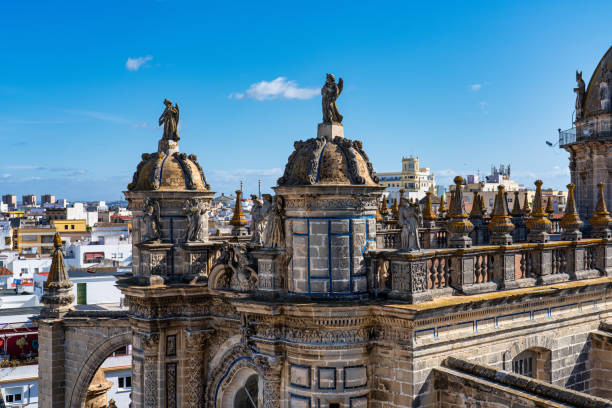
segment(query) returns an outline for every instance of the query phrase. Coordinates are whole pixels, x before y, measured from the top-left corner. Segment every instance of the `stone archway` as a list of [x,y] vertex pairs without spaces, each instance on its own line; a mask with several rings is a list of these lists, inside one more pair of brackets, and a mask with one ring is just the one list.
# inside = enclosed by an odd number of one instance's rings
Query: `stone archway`
[[[239,392],[246,384],[247,380],[256,374],[258,377],[258,383],[257,387],[258,393],[257,399],[262,403],[263,393],[263,381],[264,377],[261,366],[257,364],[253,357],[245,347],[239,343],[227,348],[219,354],[213,360],[219,361],[212,370],[207,383],[208,388],[206,405],[215,408],[233,408],[234,400]],[[239,338],[234,339],[229,339],[235,341]]]
[[110,337],[105,340],[92,351],[85,360],[78,374],[77,379],[73,385],[69,401],[70,401],[69,408],[82,408],[84,404],[88,388],[97,370],[106,359],[110,355],[119,348],[130,345],[132,341],[132,336],[131,332],[127,332]]

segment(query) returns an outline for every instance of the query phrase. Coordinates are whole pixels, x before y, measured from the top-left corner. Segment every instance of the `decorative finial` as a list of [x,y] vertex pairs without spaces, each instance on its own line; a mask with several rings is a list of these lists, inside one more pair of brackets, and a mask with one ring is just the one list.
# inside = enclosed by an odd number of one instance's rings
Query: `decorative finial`
[[530,216],[531,212],[531,210],[528,199],[528,194],[529,193],[525,192],[524,201],[522,209],[523,214],[527,217]]
[[598,183],[598,198],[595,211],[590,219],[589,217],[589,222],[593,228],[592,237],[611,239],[612,235],[609,227],[611,220],[610,213],[607,209],[603,191],[604,187],[604,183]]
[[508,245],[512,243],[512,237],[509,233],[514,230],[514,225],[510,221],[507,209],[506,197],[504,187],[500,185],[498,188],[498,192],[495,198],[493,210],[491,216],[491,221],[489,224],[489,228],[492,233],[491,238],[491,243],[501,245]]
[[469,219],[482,218],[483,216],[481,202],[478,192],[474,192],[473,202],[471,212],[470,210]]
[[574,192],[575,188],[575,184],[567,184],[568,192],[568,198],[564,214],[560,221],[560,225],[563,230],[561,236],[562,240],[576,241],[582,239],[582,234],[580,229],[583,225],[576,208],[575,197]]
[[74,296],[72,292],[72,283],[69,278],[65,265],[62,249],[62,242],[60,234],[56,233],[53,240],[54,248],[51,265],[47,279],[44,285],[44,293],[41,299],[43,306],[40,313],[41,317],[46,318],[56,318],[61,317],[68,312],[74,300]]
[[394,198],[391,210],[393,218],[393,219],[397,220],[398,219],[399,211],[399,207],[398,202],[396,198]]
[[236,190],[236,199],[233,216],[229,224],[235,227],[244,227],[247,223],[246,219],[243,212],[241,200],[242,190]]
[[485,205],[484,200],[484,198],[481,194],[480,196],[480,206],[483,216],[486,215],[486,214],[488,211]]
[[536,180],[534,184],[536,185],[536,191],[534,199],[534,208],[530,218],[527,221],[527,225],[530,231],[527,237],[528,241],[541,243],[549,241],[549,234],[552,225],[550,220],[547,218],[547,214],[544,211],[542,203],[542,180]]
[[52,262],[46,282],[44,287],[49,287],[53,285],[57,285],[64,286],[67,281],[71,285],[68,274],[66,270],[62,248],[62,240],[60,234],[56,232],[53,240],[54,246],[54,250],[52,256]]
[[445,202],[444,200],[445,194],[442,194],[440,198],[440,204],[438,210],[439,217],[442,218],[444,217],[444,213],[446,213]]
[[380,211],[383,217],[385,217],[389,216],[391,212],[390,211],[388,208],[387,203],[387,199],[383,194],[382,199],[381,209]]
[[432,193],[428,191],[426,194],[423,213],[423,219],[426,221],[435,221],[436,217],[436,216],[433,210],[431,197]]
[[462,248],[471,247],[472,243],[472,240],[469,235],[475,227],[468,219],[468,216],[464,209],[462,186],[464,179],[460,176],[454,177],[455,187],[454,194],[451,195],[452,206],[449,209],[449,217],[451,218],[446,227],[450,235],[448,238],[448,243],[449,247]]
[[322,100],[323,123],[330,124],[341,124],[343,117],[339,112],[337,106],[336,101],[343,89],[343,79],[339,77],[338,83],[336,84],[334,75],[328,73],[326,79],[325,83],[321,90]]
[[515,190],[514,195],[513,208],[511,214],[514,217],[522,217],[523,214],[520,205],[519,192]]
[[552,217],[554,213],[554,210],[552,202],[552,196],[548,196],[547,205],[545,210],[548,215],[549,218],[553,218]]

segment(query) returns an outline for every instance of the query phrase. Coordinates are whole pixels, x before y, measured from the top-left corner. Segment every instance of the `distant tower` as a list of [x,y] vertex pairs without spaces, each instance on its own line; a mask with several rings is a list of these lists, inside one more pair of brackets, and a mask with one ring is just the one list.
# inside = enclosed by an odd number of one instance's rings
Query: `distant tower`
[[583,221],[587,221],[592,215],[596,205],[597,197],[597,186],[600,182],[605,184],[604,192],[606,201],[608,207],[612,206],[612,107],[610,103],[610,91],[608,87],[612,79],[612,46],[602,58],[595,70],[586,89],[583,82],[581,71],[576,73],[577,86],[574,90],[576,94],[576,113],[575,128],[559,132],[559,145],[570,153],[569,164],[571,175],[571,182],[576,185],[575,196],[578,211]]

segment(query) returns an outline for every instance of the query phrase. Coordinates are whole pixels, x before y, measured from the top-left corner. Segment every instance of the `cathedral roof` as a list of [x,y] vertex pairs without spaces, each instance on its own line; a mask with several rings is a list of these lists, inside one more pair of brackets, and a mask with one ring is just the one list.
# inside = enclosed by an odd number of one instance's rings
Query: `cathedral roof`
[[170,191],[184,190],[195,191],[207,191],[210,187],[207,183],[202,169],[195,155],[163,150],[151,154],[143,153],[141,162],[138,165],[133,177],[132,183],[128,184],[128,190],[133,191],[149,191],[153,190]]
[[284,174],[278,181],[278,186],[303,185],[361,185],[374,186],[378,185],[378,178],[374,174],[373,168],[366,153],[362,150],[362,142],[336,136],[332,140],[322,137],[309,139],[305,141],[295,141],[294,146],[294,151],[290,156],[286,165]]
[[584,117],[592,116],[601,113],[601,108],[599,90],[600,84],[603,78],[612,74],[612,47],[610,47],[601,59],[592,75],[587,88],[584,107],[585,107],[585,112]]

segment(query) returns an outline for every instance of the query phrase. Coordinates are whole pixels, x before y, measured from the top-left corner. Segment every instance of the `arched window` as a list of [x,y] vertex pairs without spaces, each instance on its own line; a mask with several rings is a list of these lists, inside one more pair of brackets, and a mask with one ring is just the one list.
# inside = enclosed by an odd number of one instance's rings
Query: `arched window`
[[234,400],[234,408],[258,408],[259,382],[259,377],[257,374],[253,374],[249,376],[244,385],[236,392]]

